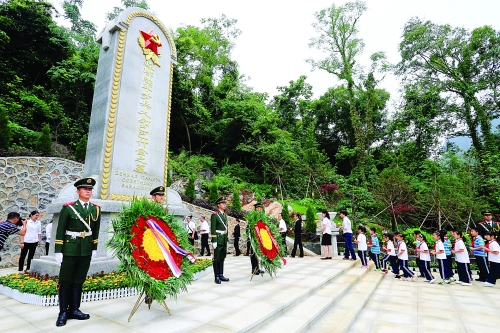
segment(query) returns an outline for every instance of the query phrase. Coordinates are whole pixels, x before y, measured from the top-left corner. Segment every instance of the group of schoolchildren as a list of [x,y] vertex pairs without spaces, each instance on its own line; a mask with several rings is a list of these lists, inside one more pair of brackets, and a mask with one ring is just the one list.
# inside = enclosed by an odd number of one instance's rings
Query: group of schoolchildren
[[[433,250],[428,248],[426,237],[421,233],[415,230],[417,265],[421,274],[430,284],[435,283],[436,279],[432,274],[430,267],[431,255],[435,256],[439,268],[440,280],[439,284],[457,283],[466,286],[472,285],[472,273],[471,275],[469,253],[465,245],[462,232],[458,230],[450,231],[454,240],[454,244],[448,239],[446,230],[434,231],[432,235],[435,242]],[[383,234],[384,244],[382,248],[375,230],[369,229],[369,238],[367,239],[365,226],[358,226],[358,234],[355,241],[358,245],[358,254],[361,260],[362,268],[368,268],[366,253],[370,249],[369,256],[376,266],[375,270],[387,275],[389,269],[389,265],[395,275],[394,278],[405,281],[410,280],[415,282],[417,275],[408,267],[408,250],[405,240],[405,236],[399,232]],[[471,228],[470,233],[473,238],[470,249],[474,254],[479,271],[479,281],[486,287],[493,287],[496,283],[496,279],[500,277],[500,247],[497,241],[495,232],[491,231],[485,233],[486,242],[476,228]],[[454,277],[452,265],[454,253],[458,274],[458,282]],[[381,250],[386,252],[381,261],[379,257]]]

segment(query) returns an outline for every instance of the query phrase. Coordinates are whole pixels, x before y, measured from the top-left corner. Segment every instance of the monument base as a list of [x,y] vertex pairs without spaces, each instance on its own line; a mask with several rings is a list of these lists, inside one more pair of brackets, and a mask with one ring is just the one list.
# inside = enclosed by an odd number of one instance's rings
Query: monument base
[[[41,275],[58,276],[60,268],[59,264],[55,261],[54,257],[48,256],[43,256],[39,259],[32,260],[31,267],[31,272],[40,273]],[[121,262],[116,258],[97,258],[91,262],[90,267],[87,275],[91,275],[102,272],[109,273],[117,270],[118,266]]]

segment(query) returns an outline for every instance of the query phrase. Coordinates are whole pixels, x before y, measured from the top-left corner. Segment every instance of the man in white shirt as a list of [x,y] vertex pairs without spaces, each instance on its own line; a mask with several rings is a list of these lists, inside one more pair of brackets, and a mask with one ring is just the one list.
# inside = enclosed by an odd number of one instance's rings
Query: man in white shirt
[[194,243],[196,232],[196,226],[194,222],[192,220],[192,215],[190,215],[186,217],[187,223],[187,228],[189,236],[189,241],[194,247]]
[[208,240],[210,229],[208,224],[204,216],[202,215],[199,220],[201,224],[200,228],[201,240],[201,249],[200,256],[204,255],[205,248],[207,252],[207,256],[211,256],[210,249],[208,242]]
[[[347,217],[347,211],[342,209],[339,213],[339,215],[342,220],[342,226],[338,227],[343,230],[345,241],[345,251],[343,260],[356,260],[356,257],[352,240],[353,236],[351,222]],[[351,259],[349,259],[349,254],[351,254]]]
[[285,256],[287,253],[286,237],[287,233],[287,227],[286,223],[282,217],[282,214],[278,214],[279,226],[279,231],[281,235],[282,239],[282,242],[285,253]]
[[52,229],[52,225],[53,227],[52,220],[46,227],[46,240],[45,245],[46,255],[48,255],[50,244]]

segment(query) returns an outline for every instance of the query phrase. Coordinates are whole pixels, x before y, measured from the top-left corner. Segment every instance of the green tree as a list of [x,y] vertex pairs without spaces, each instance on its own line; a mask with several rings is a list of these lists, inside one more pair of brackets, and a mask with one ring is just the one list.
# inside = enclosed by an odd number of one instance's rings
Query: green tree
[[52,151],[52,141],[50,135],[50,126],[47,124],[45,124],[42,129],[42,131],[41,136],[40,136],[36,146],[37,150],[44,153],[51,153]]
[[107,12],[105,16],[108,21],[110,21],[117,17],[124,9],[131,7],[138,7],[143,9],[148,10],[150,9],[148,4],[146,0],[121,0],[123,7],[113,7],[113,9],[111,12]]
[[9,121],[7,115],[6,109],[1,105],[0,106],[0,134],[1,132],[0,139],[0,149],[5,149],[6,151],[9,147],[10,139],[10,134],[11,136],[9,125],[8,127]]
[[185,194],[191,201],[195,199],[196,195],[195,188],[195,184],[196,176],[193,174],[189,176],[189,179],[185,190]]
[[317,224],[316,221],[317,217],[315,213],[312,205],[308,205],[306,212],[306,218],[305,229],[310,232],[315,233],[316,233],[317,228]]
[[212,203],[215,203],[220,196],[217,183],[214,181],[210,183],[209,188],[209,196],[208,201]]
[[240,210],[242,209],[241,202],[239,195],[239,191],[236,189],[233,190],[233,195],[232,208],[236,210]]
[[290,213],[288,210],[288,204],[285,200],[285,202],[283,202],[281,214],[283,219],[288,227],[292,225],[292,221],[291,218]]
[[80,140],[77,145],[75,149],[75,159],[79,161],[85,161],[86,152],[87,144],[87,135],[84,135]]

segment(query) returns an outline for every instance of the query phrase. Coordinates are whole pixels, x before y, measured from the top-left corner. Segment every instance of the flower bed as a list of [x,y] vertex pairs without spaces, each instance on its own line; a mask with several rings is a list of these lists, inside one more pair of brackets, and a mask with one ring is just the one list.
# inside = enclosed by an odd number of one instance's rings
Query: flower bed
[[[15,273],[6,276],[0,277],[0,293],[8,296],[21,302],[41,306],[47,306],[58,305],[58,276],[51,277],[34,273],[20,275]],[[114,272],[106,274],[102,273],[88,276],[83,286],[82,302],[117,298],[133,296],[138,294],[136,289],[131,287],[130,281],[124,273],[118,273]],[[212,262],[208,259],[198,259],[195,264],[189,266],[195,280],[208,273],[211,269]]]

